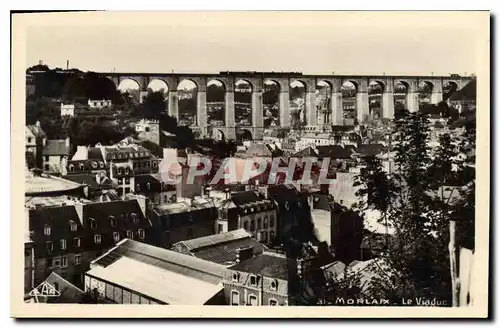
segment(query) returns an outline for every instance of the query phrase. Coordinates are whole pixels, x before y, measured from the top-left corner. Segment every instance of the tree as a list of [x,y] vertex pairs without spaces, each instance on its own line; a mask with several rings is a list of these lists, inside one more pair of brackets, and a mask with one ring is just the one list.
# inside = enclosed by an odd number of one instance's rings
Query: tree
[[441,148],[437,151],[435,160],[431,160],[428,144],[428,130],[429,122],[425,114],[400,111],[395,114],[394,137],[397,142],[394,149],[395,172],[388,176],[380,172],[380,164],[370,159],[367,163],[367,169],[358,176],[355,183],[362,187],[358,194],[365,206],[385,210],[388,223],[395,231],[395,236],[383,256],[391,269],[391,284],[375,279],[370,290],[372,294],[396,300],[402,297],[435,297],[442,300],[450,300],[451,289],[447,247],[448,236],[447,225],[450,219],[450,208],[436,202],[436,184],[443,183],[448,180],[448,173],[443,174],[440,181],[432,181],[436,178],[428,173],[432,171],[449,172],[452,155],[450,143],[443,137]]
[[163,92],[151,92],[143,99],[143,103],[139,106],[138,111],[134,114],[137,116],[152,119],[159,119],[161,115],[166,112],[167,106],[164,96]]

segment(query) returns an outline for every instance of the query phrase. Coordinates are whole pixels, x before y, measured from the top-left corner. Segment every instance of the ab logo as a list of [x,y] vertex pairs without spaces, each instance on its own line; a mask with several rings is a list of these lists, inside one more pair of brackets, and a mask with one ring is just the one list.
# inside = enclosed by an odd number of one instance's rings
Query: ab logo
[[39,296],[52,297],[56,297],[60,296],[60,292],[47,282],[44,282],[41,284],[36,288],[32,290],[29,294],[29,296]]

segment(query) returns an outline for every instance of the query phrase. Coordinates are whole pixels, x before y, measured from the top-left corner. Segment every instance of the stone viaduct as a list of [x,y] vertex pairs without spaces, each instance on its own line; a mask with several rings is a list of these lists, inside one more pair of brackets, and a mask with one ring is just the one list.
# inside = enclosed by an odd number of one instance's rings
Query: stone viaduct
[[[297,72],[231,72],[227,71],[214,74],[182,73],[128,73],[110,72],[98,73],[112,80],[118,88],[121,82],[125,80],[134,80],[139,87],[141,98],[146,94],[151,81],[158,79],[166,83],[168,91],[168,110],[170,115],[178,118],[178,86],[181,81],[188,80],[193,81],[197,88],[197,122],[194,128],[206,135],[208,126],[207,117],[207,83],[213,80],[219,80],[225,87],[225,126],[217,128],[226,139],[236,138],[235,109],[235,82],[242,80],[248,83],[251,87],[252,97],[252,125],[243,128],[250,132],[253,139],[262,139],[264,128],[262,90],[266,81],[274,81],[279,87],[279,105],[280,127],[285,128],[290,128],[290,106],[289,97],[290,85],[295,81],[301,82],[305,87],[305,115],[307,124],[306,129],[321,130],[323,125],[344,125],[341,86],[350,81],[355,87],[355,103],[357,119],[361,121],[369,112],[369,85],[374,82],[378,83],[381,87],[382,111],[382,117],[392,118],[394,114],[394,98],[396,85],[401,84],[405,86],[405,100],[407,108],[411,111],[417,111],[419,104],[419,86],[424,82],[429,86],[430,102],[434,104],[443,100],[443,85],[452,85],[454,90],[458,90],[467,84],[472,78],[457,75],[441,76],[396,76],[380,75],[376,76],[356,75],[308,75]],[[318,124],[318,115],[325,115],[317,110],[315,93],[317,85],[322,81],[329,85],[331,92],[329,106],[326,117]]]

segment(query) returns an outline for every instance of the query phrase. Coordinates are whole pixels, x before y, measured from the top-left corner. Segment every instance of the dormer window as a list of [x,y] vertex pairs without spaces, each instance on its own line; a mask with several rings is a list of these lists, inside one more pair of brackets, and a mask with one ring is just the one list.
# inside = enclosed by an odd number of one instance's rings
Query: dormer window
[[79,165],[80,171],[83,171],[84,170],[84,166],[81,162]]
[[139,219],[137,215],[138,214],[132,213],[131,216],[134,224],[138,224],[139,223]]
[[126,232],[127,238],[132,239],[133,239],[133,231],[129,230]]
[[117,223],[117,221],[115,217],[111,216],[110,217],[110,223],[112,227],[116,227]]
[[99,168],[98,167],[98,165],[96,161],[92,161],[92,163],[91,164],[93,169]]
[[278,286],[278,281],[275,279],[271,281],[271,290],[276,291]]
[[123,173],[123,168],[119,168],[118,170],[118,174],[122,175]]
[[285,209],[288,210],[290,209],[289,203],[286,201],[284,205]]
[[74,165],[72,164],[69,165],[69,170],[70,172],[74,172]]
[[252,286],[256,286],[257,284],[257,277],[255,275],[251,275],[250,278],[250,285]]
[[74,221],[70,221],[69,223],[70,225],[70,230],[73,232],[77,230],[77,225]]
[[53,243],[51,241],[47,241],[46,243],[47,251],[51,252],[52,250],[53,252]]
[[153,162],[152,165],[153,168],[157,168],[158,167],[158,163],[157,162]]
[[232,276],[232,280],[235,282],[238,282],[240,277],[240,274],[236,272],[234,272]]
[[147,189],[150,190],[151,188],[151,183],[148,182],[147,185]]
[[44,233],[46,236],[50,236],[51,232],[51,228],[49,224],[48,226],[47,223],[44,227]]
[[91,229],[96,229],[97,227],[97,221],[95,219],[91,218],[89,220]]
[[105,166],[104,163],[105,162],[99,162],[99,165],[102,170]]
[[136,184],[136,192],[139,192],[140,190],[140,185],[138,184]]
[[101,244],[101,235],[97,234],[95,235],[94,236],[94,240],[95,244]]
[[127,176],[130,172],[128,167],[126,168],[125,169],[125,173]]

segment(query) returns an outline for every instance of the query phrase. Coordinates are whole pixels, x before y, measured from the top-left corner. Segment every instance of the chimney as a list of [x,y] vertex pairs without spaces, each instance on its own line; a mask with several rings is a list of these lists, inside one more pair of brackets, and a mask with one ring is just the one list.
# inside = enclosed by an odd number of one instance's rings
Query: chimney
[[297,275],[300,281],[301,279],[302,281],[304,270],[304,259],[300,258],[301,259],[297,259]]
[[249,246],[249,247],[242,248],[238,248],[236,251],[236,263],[239,263],[253,257],[253,247]]
[[203,198],[210,198],[210,191],[213,189],[209,186],[205,186],[207,187],[202,188],[202,194]]

